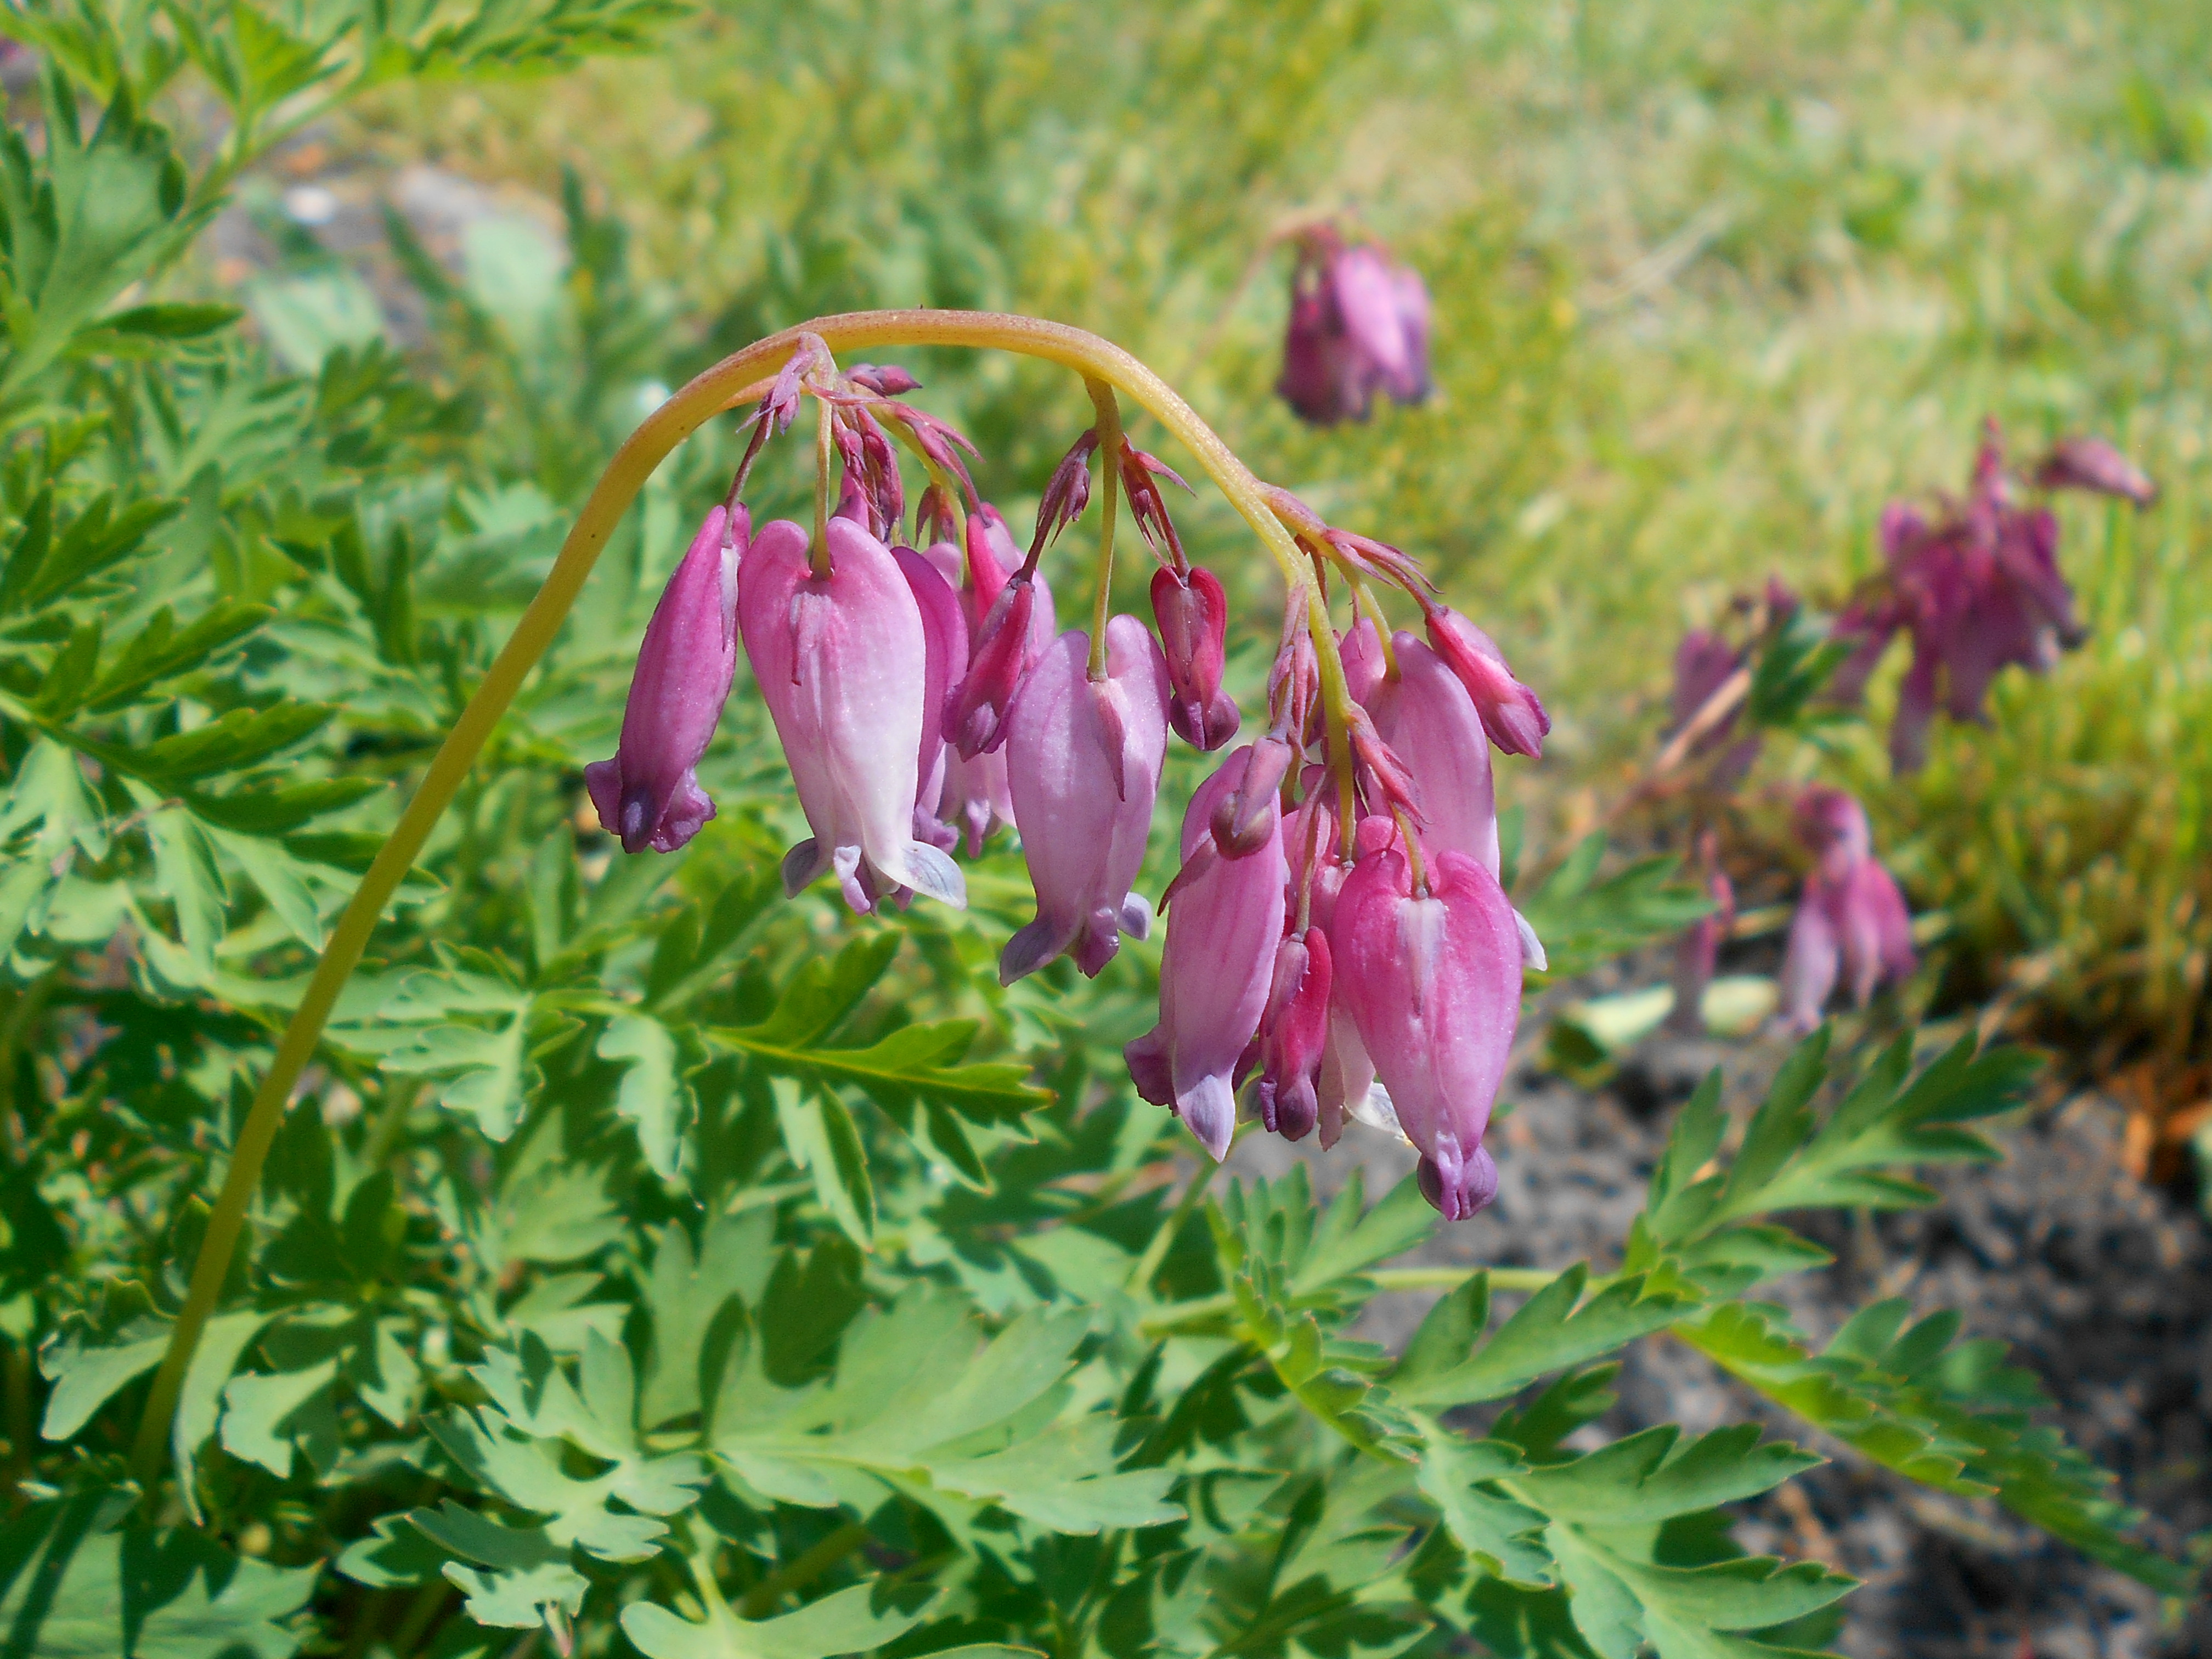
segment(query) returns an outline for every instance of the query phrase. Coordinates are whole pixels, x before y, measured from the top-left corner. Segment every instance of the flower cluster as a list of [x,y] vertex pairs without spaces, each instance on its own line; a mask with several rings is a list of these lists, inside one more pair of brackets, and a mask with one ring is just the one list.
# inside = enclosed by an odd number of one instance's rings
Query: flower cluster
[[[1832,690],[1844,701],[1855,701],[1897,633],[1910,635],[1913,655],[1900,690],[1890,738],[1893,764],[1899,774],[1917,770],[1925,759],[1929,727],[1939,708],[1956,720],[1982,722],[1988,689],[2000,670],[2011,664],[2044,673],[2084,637],[2070,589],[2058,567],[2058,522],[2046,506],[2022,504],[2006,465],[1996,424],[1990,421],[1964,502],[1945,500],[1933,521],[1907,502],[1890,503],[1880,527],[1886,570],[1837,620],[1836,635],[1857,646],[1837,673]],[[2093,438],[2061,440],[2031,476],[2045,489],[2075,489],[2110,495],[2146,507],[2155,499],[2155,486],[2108,445]]]
[[[1243,721],[1223,684],[1229,605],[1222,583],[1185,555],[1160,486],[1182,482],[1104,418],[1076,442],[1046,486],[1026,556],[968,477],[958,436],[897,399],[914,382],[897,369],[837,370],[819,341],[805,342],[762,408],[729,501],[711,512],[647,627],[617,756],[587,772],[602,820],[629,851],[680,848],[714,812],[694,775],[730,686],[739,640],[769,709],[811,833],[783,861],[787,892],[831,872],[856,911],[922,895],[964,904],[957,846],[972,856],[999,827],[1018,830],[1036,912],[1005,945],[999,976],[1008,984],[1064,955],[1091,976],[1154,925],[1154,908],[1137,891],[1170,732],[1201,750],[1224,750]],[[1419,1150],[1421,1188],[1446,1218],[1471,1217],[1496,1191],[1496,1170],[1480,1145],[1517,1024],[1523,964],[1542,951],[1503,891],[1491,750],[1538,755],[1549,720],[1487,635],[1437,600],[1415,562],[1395,547],[1331,526],[1287,491],[1268,490],[1267,507],[1299,556],[1260,734],[1225,754],[1183,814],[1180,869],[1160,901],[1167,917],[1158,1025],[1126,1051],[1139,1091],[1177,1114],[1217,1159],[1226,1153],[1243,1091],[1249,1116],[1285,1137],[1334,1143],[1349,1118],[1395,1131]],[[1153,623],[1113,615],[1101,632],[1056,631],[1041,557],[1091,499],[1093,462],[1154,555]],[[824,467],[814,532],[787,520],[752,531],[738,495],[763,438],[788,425],[803,395],[819,402],[822,456],[842,464],[835,512]],[[908,519],[894,440],[919,453],[932,481]],[[1378,591],[1411,599],[1423,631],[1387,630]],[[1352,602],[1351,626],[1333,624],[1331,599]],[[1111,570],[1110,506],[1100,580]]]
[[1368,419],[1378,389],[1403,405],[1422,402],[1429,396],[1430,299],[1419,274],[1393,261],[1373,242],[1346,242],[1333,226],[1311,228],[1300,236],[1278,392],[1299,416],[1318,426]]

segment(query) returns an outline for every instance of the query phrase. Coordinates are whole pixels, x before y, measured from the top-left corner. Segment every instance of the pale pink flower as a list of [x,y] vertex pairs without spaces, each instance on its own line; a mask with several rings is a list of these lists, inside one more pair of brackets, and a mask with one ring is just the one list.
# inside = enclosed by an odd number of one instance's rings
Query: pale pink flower
[[834,869],[848,904],[863,912],[909,888],[957,907],[965,903],[964,883],[956,865],[939,848],[912,838],[929,661],[923,619],[905,574],[884,545],[853,520],[833,517],[827,526],[830,574],[818,577],[810,569],[807,532],[789,520],[769,525],[756,538],[737,573],[738,623],[749,659],[776,728],[813,836],[793,848],[782,864],[785,889],[793,893]]
[[1137,617],[1116,615],[1108,624],[1107,678],[1095,682],[1087,678],[1088,635],[1076,629],[1060,635],[1029,674],[1009,714],[1006,758],[1024,857],[1036,896],[1036,918],[1013,935],[1000,957],[1000,981],[1008,984],[1070,951],[1082,972],[1093,978],[1116,953],[1121,933],[1145,939],[1152,921],[1149,904],[1130,889],[1144,858],[1165,748],[1168,675],[1159,648]]
[[1790,927],[1781,979],[1781,1020],[1800,1034],[1815,1027],[1840,975],[1856,1006],[1864,1007],[1880,982],[1907,980],[1917,968],[1908,911],[1897,884],[1872,856],[1869,828],[1860,804],[1842,791],[1816,786],[1802,796],[1795,815],[1800,839],[1817,854]]

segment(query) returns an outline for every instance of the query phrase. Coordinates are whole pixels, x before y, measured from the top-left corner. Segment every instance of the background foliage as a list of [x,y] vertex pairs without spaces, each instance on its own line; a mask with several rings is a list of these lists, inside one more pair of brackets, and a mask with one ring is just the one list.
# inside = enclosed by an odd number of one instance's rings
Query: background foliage
[[[1897,54],[1867,57],[1838,9],[1723,27],[1695,9],[1574,12],[1217,3],[1113,16],[1073,5],[741,6],[681,18],[635,0],[471,5],[15,4],[0,386],[0,1082],[10,1141],[0,1322],[10,1479],[0,1602],[11,1652],[184,1656],[517,1651],[813,1657],[1012,1644],[1064,1654],[1499,1651],[1669,1657],[1816,1648],[1847,1583],[1813,1564],[1744,1558],[1724,1505],[1771,1488],[1808,1455],[1747,1428],[1592,1443],[1607,1355],[1659,1331],[1692,1344],[1804,1422],[1915,1480],[1982,1493],[2175,1594],[2190,1581],[2128,1539],[2128,1517],[2079,1456],[2033,1419],[2033,1384],[1955,1321],[1874,1306],[1824,1343],[1757,1287],[1825,1258],[1773,1217],[1924,1202],[1911,1165],[1989,1155],[1969,1127],[2019,1097],[2019,1056],[1911,1041],[1852,1056],[1814,1040],[1760,1103],[1686,1108],[1620,1262],[1475,1277],[1391,1356],[1346,1334],[1431,1214],[1410,1188],[1322,1205],[1297,1180],[1209,1192],[1176,1178],[1160,1115],[1133,1101],[1114,1050],[1149,1022],[1139,951],[1094,988],[1065,965],[999,994],[996,943],[1024,909],[1019,865],[1002,851],[967,915],[854,927],[824,901],[775,897],[792,810],[756,706],[741,693],[711,764],[725,817],[683,859],[621,860],[580,805],[579,768],[611,748],[644,615],[730,435],[704,434],[655,483],[532,679],[349,991],[274,1158],[170,1437],[170,1472],[150,1488],[125,1463],[146,1376],[160,1358],[252,1081],[301,974],[406,788],[541,572],[599,461],[658,393],[720,348],[816,312],[880,302],[1004,306],[1081,319],[1158,362],[1273,474],[1437,562],[1551,696],[1562,781],[1532,795],[1527,897],[1584,965],[1681,918],[1635,869],[1593,899],[1584,860],[1540,881],[1648,732],[1686,587],[1693,610],[1771,565],[1837,584],[1869,559],[1882,494],[1960,472],[1976,416],[2126,435],[2170,484],[2142,525],[2069,522],[2098,639],[2051,686],[2007,685],[1994,738],[1952,733],[1924,779],[1883,800],[1923,902],[1942,902],[1978,986],[2027,946],[2046,1006],[2178,1055],[2202,1039],[2204,808],[2185,763],[2204,694],[2202,601],[2191,601],[2202,110],[2148,47],[2104,103],[2038,105],[2033,141],[1990,129],[2077,16],[2001,33],[1970,11],[1894,19]],[[1291,212],[1353,202],[1431,276],[1443,319],[1438,407],[1343,433],[1296,429],[1266,398],[1280,271],[1246,272],[1267,231]],[[560,217],[478,216],[448,246],[380,215],[374,246],[337,258],[290,179],[316,144],[395,162],[447,153],[535,182]],[[1042,370],[915,358],[989,459],[987,486],[1019,503],[1079,416],[1077,389]],[[1200,503],[1193,550],[1246,562],[1224,513]]]

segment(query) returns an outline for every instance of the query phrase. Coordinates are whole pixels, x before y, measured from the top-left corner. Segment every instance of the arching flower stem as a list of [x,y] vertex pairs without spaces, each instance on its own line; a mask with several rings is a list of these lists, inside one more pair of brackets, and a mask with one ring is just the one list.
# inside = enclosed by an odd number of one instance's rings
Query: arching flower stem
[[[143,1490],[152,1494],[170,1448],[173,1422],[188,1368],[215,1309],[288,1103],[378,922],[499,722],[553,641],[615,529],[647,479],[678,444],[720,413],[758,397],[806,335],[837,351],[896,345],[991,348],[1053,362],[1130,397],[1182,442],[1259,537],[1291,589],[1304,586],[1334,742],[1341,745],[1348,691],[1324,601],[1312,586],[1295,542],[1271,510],[1261,482],[1175,391],[1131,354],[1094,334],[1067,325],[1009,314],[919,309],[861,312],[819,319],[760,340],[710,367],[671,396],[627,438],[592,487],[544,580],[424,772],[421,783],[338,919],[280,1040],[239,1133],[136,1436],[131,1466]],[[817,514],[826,520],[827,500],[817,495]]]

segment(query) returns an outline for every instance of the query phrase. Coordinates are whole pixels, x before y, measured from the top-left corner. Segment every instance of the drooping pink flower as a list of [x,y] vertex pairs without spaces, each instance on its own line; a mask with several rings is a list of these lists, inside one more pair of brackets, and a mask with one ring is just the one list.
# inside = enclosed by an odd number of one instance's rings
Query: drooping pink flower
[[1302,417],[1316,425],[1368,418],[1377,389],[1402,404],[1416,404],[1429,396],[1430,304],[1427,291],[1417,272],[1392,262],[1373,245],[1346,246],[1333,230],[1322,230],[1305,238],[1293,276],[1282,374],[1277,390]]
[[1253,1091],[1254,1103],[1265,1128],[1295,1142],[1313,1131],[1319,1119],[1318,1074],[1329,1034],[1333,963],[1326,933],[1311,925],[1285,936],[1276,948],[1267,996],[1255,1044],[1260,1074]]
[[1225,659],[1226,595],[1218,577],[1204,568],[1192,567],[1186,576],[1164,566],[1152,578],[1151,596],[1174,695],[1169,716],[1176,732],[1200,750],[1217,750],[1234,735],[1242,719],[1234,701],[1221,688]]
[[720,506],[710,511],[656,605],[641,644],[616,757],[586,767],[586,783],[604,828],[619,837],[626,852],[677,850],[716,815],[714,805],[696,782],[696,767],[712,738],[733,680],[736,659],[738,570],[749,538],[749,520],[742,506],[732,519]]
[[737,572],[738,621],[747,653],[776,728],[813,836],[793,848],[782,865],[786,890],[793,893],[833,869],[849,904],[864,913],[906,888],[958,907],[965,902],[964,883],[956,865],[939,848],[913,838],[928,667],[927,641],[920,608],[897,561],[860,524],[834,517],[827,526],[830,574],[817,577],[810,568],[808,533],[788,520],[771,524],[756,538]]
[[1504,753],[1538,757],[1551,722],[1535,693],[1515,678],[1499,650],[1487,635],[1459,613],[1445,606],[1432,604],[1424,606],[1429,644],[1468,691],[1491,741]]
[[940,721],[933,713],[942,708],[951,685],[964,673],[968,659],[967,632],[957,592],[943,573],[941,553],[935,557],[902,546],[891,550],[914,597],[923,624],[926,653],[922,729],[918,759],[915,837],[949,852],[958,839],[956,830],[939,820],[935,809],[943,791],[947,750]]
[[1494,877],[1477,861],[1451,850],[1433,854],[1425,861],[1426,886],[1417,887],[1402,842],[1389,821],[1372,817],[1361,824],[1358,860],[1337,901],[1330,930],[1339,1003],[1350,1013],[1405,1133],[1421,1152],[1421,1188],[1448,1220],[1470,1218],[1495,1195],[1497,1170],[1480,1144],[1505,1068],[1519,1014],[1523,950],[1510,904]]
[[1024,855],[1036,896],[1036,918],[1013,935],[1000,957],[1000,981],[1008,984],[1071,951],[1081,971],[1094,978],[1117,951],[1120,933],[1146,938],[1152,921],[1150,906],[1130,889],[1143,860],[1164,755],[1169,679],[1159,648],[1137,617],[1116,615],[1108,624],[1107,678],[1087,678],[1088,635],[1079,629],[1060,635],[1030,672],[1009,714],[1006,758]]
[[1908,979],[1917,966],[1905,903],[1893,879],[1873,857],[1869,825],[1860,804],[1842,791],[1816,786],[1799,800],[1795,820],[1801,840],[1817,854],[1792,921],[1781,977],[1781,1017],[1787,1028],[1802,1034],[1815,1027],[1840,975],[1856,1006],[1865,1006],[1880,982]]
[[1221,856],[1208,827],[1217,803],[1240,783],[1251,749],[1237,749],[1194,795],[1181,830],[1184,863],[1167,900],[1168,925],[1161,971],[1160,1018],[1153,1030],[1125,1047],[1125,1059],[1141,1097],[1175,1109],[1217,1161],[1224,1156],[1234,1131],[1236,1110],[1233,1081],[1241,1058],[1257,1031],[1271,985],[1276,947],[1284,930],[1286,870],[1278,817],[1265,843],[1249,855],[1233,859]]
[[1377,732],[1408,772],[1425,846],[1461,852],[1497,874],[1500,853],[1490,745],[1473,700],[1441,658],[1409,631],[1398,630],[1392,641],[1399,675],[1390,677],[1373,623],[1363,617],[1341,641],[1340,651],[1351,693],[1370,714]]

